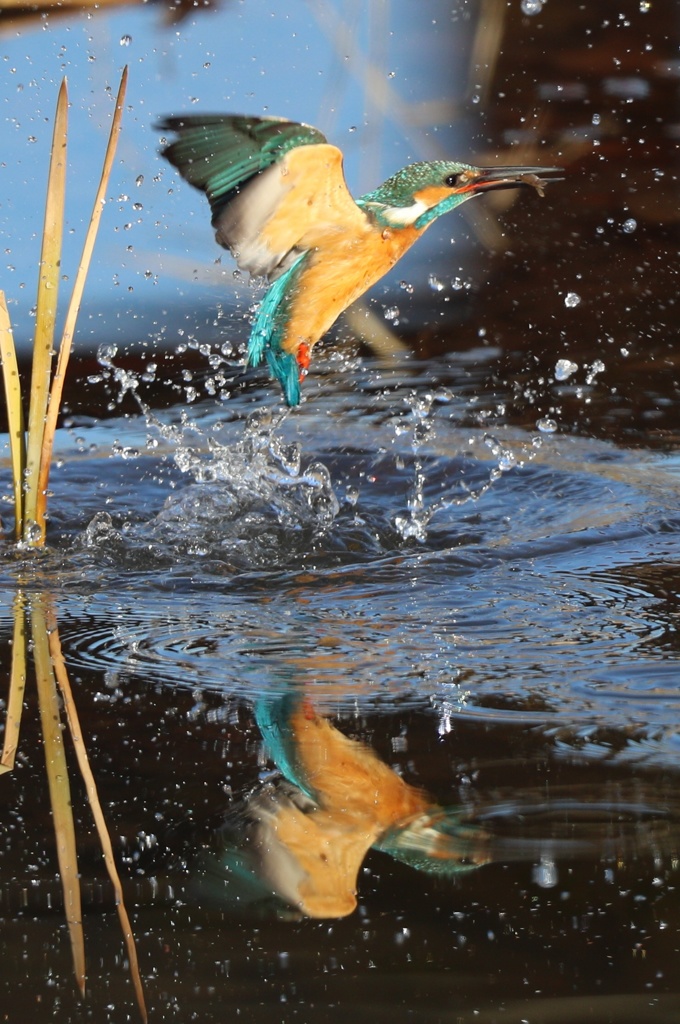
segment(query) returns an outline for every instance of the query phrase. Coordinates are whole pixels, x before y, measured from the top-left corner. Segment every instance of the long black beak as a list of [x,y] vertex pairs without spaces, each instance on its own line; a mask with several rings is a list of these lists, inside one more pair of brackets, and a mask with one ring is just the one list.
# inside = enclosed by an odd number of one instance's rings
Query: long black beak
[[520,166],[507,166],[494,168],[477,168],[468,176],[467,187],[474,192],[482,192],[516,188],[525,186],[534,188],[543,196],[545,184],[565,180],[561,177],[557,178],[553,177],[547,178],[543,176],[564,172],[563,168],[555,167]]

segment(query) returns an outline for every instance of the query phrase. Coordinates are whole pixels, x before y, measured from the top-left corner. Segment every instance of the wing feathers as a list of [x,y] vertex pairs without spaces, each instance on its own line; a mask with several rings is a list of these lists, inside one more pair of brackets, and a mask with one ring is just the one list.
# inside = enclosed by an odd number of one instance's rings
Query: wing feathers
[[237,115],[188,115],[163,119],[158,126],[159,130],[176,132],[178,138],[162,150],[162,154],[191,184],[207,193],[215,217],[219,211],[247,181],[275,162],[291,148],[326,142],[325,137],[316,128],[276,118],[260,118]]
[[239,116],[196,116],[166,118],[159,127],[176,133],[178,137],[162,153],[192,185],[206,192],[211,204],[217,241],[232,252],[240,268],[273,281],[293,264],[300,253],[321,244],[328,232],[346,230],[361,233],[368,225],[367,217],[354,202],[345,183],[340,149],[327,144],[323,135],[312,127],[282,120],[250,118]]

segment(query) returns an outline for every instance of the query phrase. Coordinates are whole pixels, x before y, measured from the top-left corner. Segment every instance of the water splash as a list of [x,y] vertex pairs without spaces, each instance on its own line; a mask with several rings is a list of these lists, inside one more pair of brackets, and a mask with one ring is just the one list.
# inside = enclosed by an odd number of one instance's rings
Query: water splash
[[407,499],[408,514],[395,516],[395,526],[403,539],[413,539],[423,542],[426,537],[426,531],[431,515],[426,508],[424,490],[426,480],[421,453],[423,447],[432,434],[434,427],[431,417],[434,395],[430,393],[419,395],[412,393],[407,400],[410,408],[410,417],[412,424],[413,480]]
[[80,545],[91,551],[101,549],[109,557],[116,554],[178,562],[193,558],[224,563],[235,567],[268,568],[282,565],[314,544],[332,525],[340,509],[328,469],[319,461],[304,465],[299,445],[286,443],[276,432],[287,413],[275,415],[265,411],[252,414],[246,422],[242,436],[228,445],[219,442],[214,435],[204,435],[184,414],[178,424],[159,424],[149,413],[147,422],[161,431],[164,440],[174,442],[174,462],[193,481],[170,495],[159,512],[147,521],[118,530],[108,513],[98,513],[86,528]]
[[[428,528],[434,516],[449,508],[479,501],[504,474],[516,468],[520,468],[535,458],[544,442],[537,434],[528,441],[505,444],[489,432],[483,435],[483,445],[493,456],[495,461],[485,478],[475,486],[470,486],[462,469],[453,481],[449,481],[444,493],[428,502],[426,496],[429,469],[426,459],[426,446],[435,440],[435,408],[438,401],[446,399],[446,393],[412,394],[406,400],[410,410],[405,427],[403,418],[396,422],[395,429],[398,434],[411,429],[412,466],[413,478],[407,497],[407,512],[394,516],[394,526],[403,540],[415,540],[421,543],[426,541]],[[472,449],[477,447],[478,439],[469,437],[467,455],[473,455]]]

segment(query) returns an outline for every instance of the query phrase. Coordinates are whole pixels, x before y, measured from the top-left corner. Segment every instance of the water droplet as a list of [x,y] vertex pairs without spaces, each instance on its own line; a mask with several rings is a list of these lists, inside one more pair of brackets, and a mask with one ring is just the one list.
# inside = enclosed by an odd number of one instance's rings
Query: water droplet
[[120,39],[120,45],[126,47],[130,45],[132,41],[132,36],[128,34],[124,34]]
[[641,13],[648,13],[651,9],[652,4],[650,0],[640,0],[639,5],[639,9]]
[[110,366],[117,353],[117,346],[114,344],[101,344],[97,351],[97,358],[100,365],[106,366]]
[[392,306],[385,309],[384,316],[386,320],[394,322],[398,319],[399,315],[399,308],[396,306]]
[[137,187],[138,187],[142,185],[144,181],[144,175],[140,173],[135,180],[135,183]]
[[578,364],[575,363],[568,359],[563,358],[557,361],[555,368],[555,379],[558,381],[563,381],[568,379],[578,368]]
[[594,113],[592,116],[591,121],[593,125],[600,125],[601,121],[601,115],[598,113]]
[[522,11],[525,15],[532,16],[540,13],[544,4],[545,0],[522,0],[521,7]]
[[438,278],[434,274],[430,274],[428,279],[429,285],[432,290],[436,292],[440,292],[444,290],[445,284]]
[[42,530],[39,524],[32,520],[28,520],[24,526],[24,532],[23,541],[26,546],[35,546],[40,544],[42,537]]
[[532,871],[532,877],[534,882],[541,888],[552,888],[558,883],[558,874],[556,865],[553,859],[542,858],[539,864],[533,866]]
[[538,420],[536,424],[538,430],[544,433],[553,433],[557,431],[557,423],[551,418],[546,416]]
[[588,369],[586,377],[586,383],[589,384],[593,383],[597,375],[605,370],[605,365],[600,359],[596,359]]
[[622,225],[622,229],[624,233],[629,234],[634,233],[637,227],[637,221],[633,218],[628,218]]
[[345,500],[347,504],[353,507],[356,505],[359,497],[359,490],[356,486],[348,485],[345,490]]
[[581,297],[577,293],[573,292],[568,292],[564,299],[564,303],[567,308],[573,308],[579,305],[581,301]]

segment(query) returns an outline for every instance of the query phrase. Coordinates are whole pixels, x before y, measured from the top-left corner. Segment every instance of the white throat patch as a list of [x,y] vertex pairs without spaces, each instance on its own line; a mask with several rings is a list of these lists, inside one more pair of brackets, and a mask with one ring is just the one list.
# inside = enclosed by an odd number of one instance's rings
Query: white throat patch
[[405,207],[386,207],[382,212],[382,217],[389,223],[395,226],[409,226],[414,224],[417,219],[429,209],[425,203],[417,199],[411,206]]

